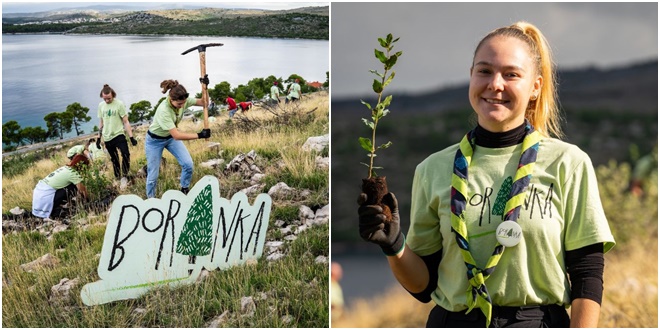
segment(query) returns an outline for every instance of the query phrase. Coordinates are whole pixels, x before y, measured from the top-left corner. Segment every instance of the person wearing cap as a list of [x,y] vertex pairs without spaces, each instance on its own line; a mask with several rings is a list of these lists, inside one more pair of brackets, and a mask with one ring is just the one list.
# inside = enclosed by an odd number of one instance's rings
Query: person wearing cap
[[278,82],[274,80],[273,85],[270,90],[270,100],[269,100],[271,104],[280,103],[279,95],[279,91]]
[[70,201],[73,196],[80,195],[86,200],[88,196],[87,190],[82,182],[84,173],[89,165],[89,160],[85,155],[77,154],[72,159],[70,163],[57,169],[38,182],[33,191],[32,214],[40,218],[58,218],[66,215],[66,210],[61,206]]

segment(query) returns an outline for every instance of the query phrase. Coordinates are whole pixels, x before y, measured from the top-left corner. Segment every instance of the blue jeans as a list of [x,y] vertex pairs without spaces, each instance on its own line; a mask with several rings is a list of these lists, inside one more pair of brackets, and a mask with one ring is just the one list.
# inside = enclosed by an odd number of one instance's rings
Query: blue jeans
[[228,113],[230,118],[232,118],[234,115],[238,110],[238,108],[231,110],[228,111]]
[[156,196],[156,186],[158,178],[163,149],[167,149],[176,159],[182,168],[180,180],[180,184],[182,188],[188,188],[191,182],[193,170],[193,163],[192,158],[182,141],[173,138],[163,139],[156,139],[147,134],[145,141],[145,152],[147,160],[147,177],[146,184],[147,198],[152,198]]

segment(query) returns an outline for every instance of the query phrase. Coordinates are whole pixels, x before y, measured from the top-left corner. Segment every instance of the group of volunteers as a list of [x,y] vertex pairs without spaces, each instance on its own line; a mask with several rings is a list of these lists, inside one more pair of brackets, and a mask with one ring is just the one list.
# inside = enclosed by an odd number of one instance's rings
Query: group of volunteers
[[[133,146],[137,145],[128,117],[125,105],[118,99],[115,91],[107,84],[101,89],[100,96],[103,100],[98,107],[98,117],[100,121],[98,138],[87,141],[85,145],[74,146],[67,154],[70,161],[64,166],[60,167],[38,182],[33,192],[32,214],[37,217],[54,219],[69,216],[67,204],[74,198],[88,199],[87,189],[82,182],[86,171],[92,161],[105,158],[101,144],[103,143],[111,159],[115,179],[123,181],[128,181],[130,166],[130,155],[127,136]],[[187,133],[179,130],[178,126],[182,119],[185,109],[193,105],[204,106],[203,99],[192,96],[187,92],[186,88],[175,80],[164,80],[160,85],[163,94],[167,93],[167,97],[157,108],[144,140],[147,163],[146,194],[149,199],[156,197],[156,187],[163,150],[166,149],[176,158],[182,169],[180,180],[180,190],[187,195],[192,178],[193,168],[192,158],[182,141],[207,138],[211,137],[211,130],[206,128],[198,133]],[[199,79],[202,84],[209,85],[208,76]]]
[[[238,103],[229,95],[224,102],[227,104],[229,116],[231,119],[239,109],[243,112],[247,112],[253,106],[253,102],[242,102]],[[300,81],[297,77],[294,82],[290,84],[287,90],[287,95],[285,99],[285,104],[291,102],[295,102],[301,99],[302,95]],[[272,86],[270,90],[270,94],[267,103],[271,105],[280,104],[280,90],[277,81],[274,81]]]

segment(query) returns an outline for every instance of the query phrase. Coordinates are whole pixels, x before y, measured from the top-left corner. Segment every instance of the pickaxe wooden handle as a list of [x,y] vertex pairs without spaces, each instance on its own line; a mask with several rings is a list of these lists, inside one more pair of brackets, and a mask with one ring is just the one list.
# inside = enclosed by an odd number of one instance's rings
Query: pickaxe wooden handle
[[[210,43],[206,44],[202,44],[191,48],[183,52],[182,55],[184,55],[194,50],[198,50],[199,54],[200,61],[201,75],[202,78],[206,76],[206,64],[205,53],[207,47],[222,46],[224,45],[221,43]],[[202,96],[203,104],[204,124],[204,128],[207,129],[209,128],[208,117],[208,106],[209,102],[207,88],[206,84],[202,83]]]

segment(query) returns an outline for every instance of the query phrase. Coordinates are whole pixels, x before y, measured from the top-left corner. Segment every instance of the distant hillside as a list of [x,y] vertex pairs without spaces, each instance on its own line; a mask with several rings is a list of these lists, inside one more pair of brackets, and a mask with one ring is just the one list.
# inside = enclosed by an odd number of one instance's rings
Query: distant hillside
[[179,9],[136,11],[128,11],[121,9],[106,10],[86,9],[27,14],[3,14],[3,33],[77,33],[84,34],[183,35],[227,36],[282,38],[329,39],[329,6],[323,7],[306,7],[288,10],[223,9],[219,8]]

